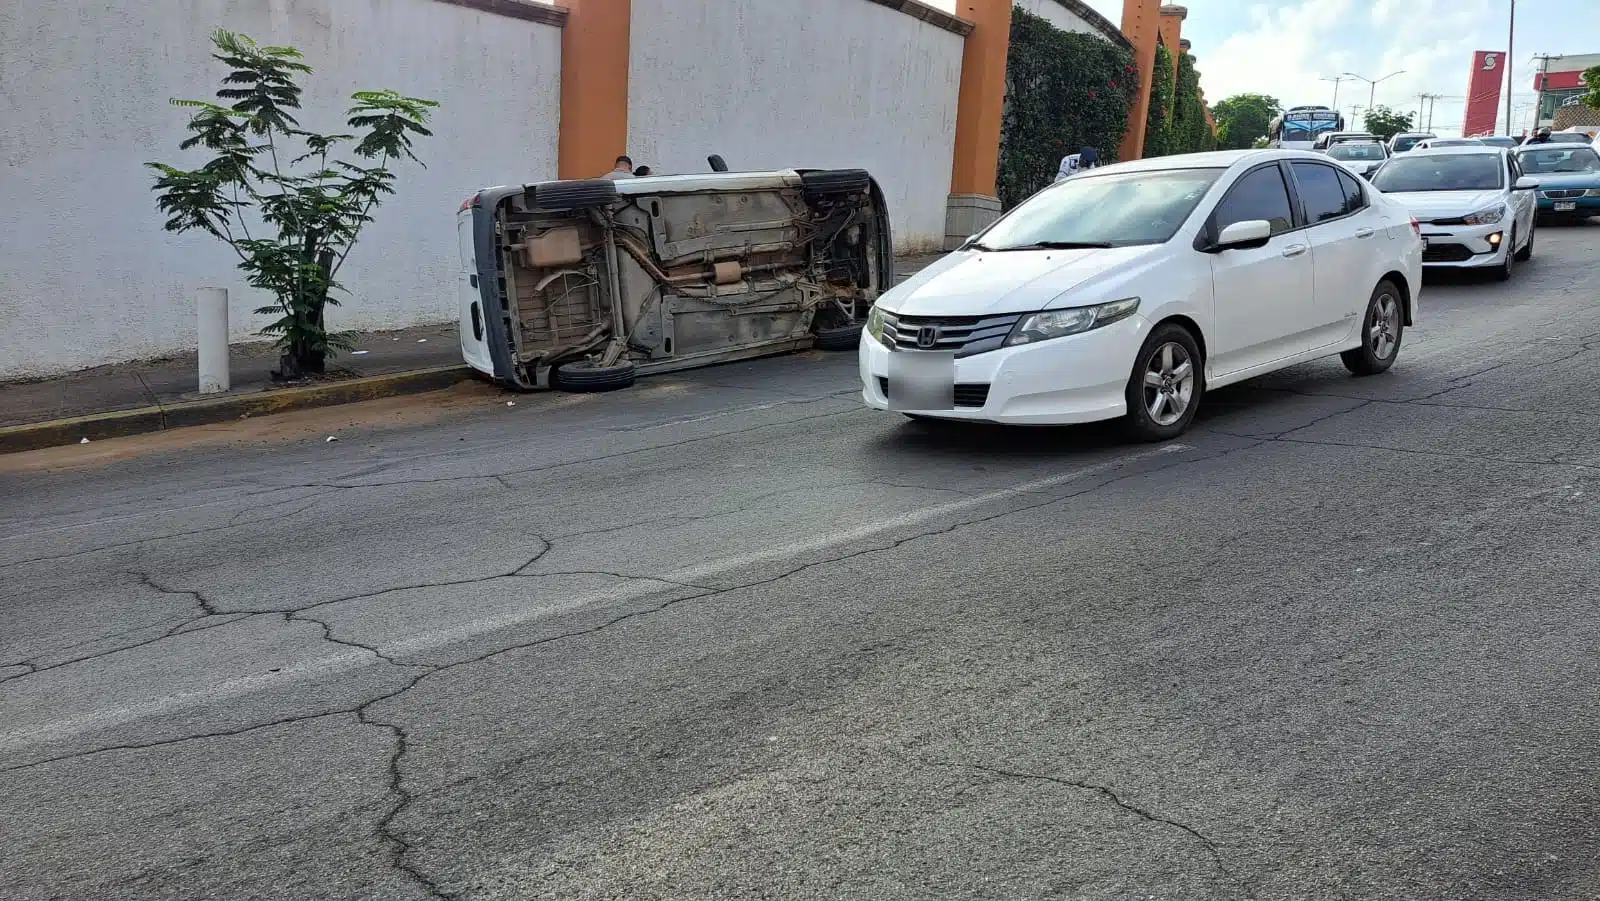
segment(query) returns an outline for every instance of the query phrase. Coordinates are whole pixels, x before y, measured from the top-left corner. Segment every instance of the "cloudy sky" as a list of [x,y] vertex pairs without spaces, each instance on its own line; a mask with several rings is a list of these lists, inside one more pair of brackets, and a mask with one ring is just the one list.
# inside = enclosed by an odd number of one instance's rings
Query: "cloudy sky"
[[[1208,101],[1245,91],[1273,94],[1287,105],[1333,102],[1333,84],[1319,79],[1351,71],[1375,79],[1403,69],[1406,72],[1378,86],[1376,102],[1407,112],[1417,108],[1419,93],[1446,95],[1434,105],[1434,130],[1442,134],[1460,129],[1472,53],[1477,50],[1506,51],[1509,0],[1176,0],[1190,9],[1183,35],[1192,41]],[[1518,0],[1513,124],[1521,128],[1532,115],[1534,54],[1600,53],[1600,0]],[[1348,113],[1352,103],[1367,103],[1368,85],[1347,80],[1340,88],[1339,105]],[[1114,23],[1120,23],[1122,0],[1085,0]],[[935,0],[936,5],[952,8],[955,0]]]

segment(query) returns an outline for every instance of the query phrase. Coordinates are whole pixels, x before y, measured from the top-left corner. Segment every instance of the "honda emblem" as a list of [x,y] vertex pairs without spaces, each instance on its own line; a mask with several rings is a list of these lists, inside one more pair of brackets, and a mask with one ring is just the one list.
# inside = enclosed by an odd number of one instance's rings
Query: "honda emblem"
[[923,349],[927,349],[935,347],[938,341],[940,332],[936,326],[927,325],[920,327],[917,336],[917,346]]

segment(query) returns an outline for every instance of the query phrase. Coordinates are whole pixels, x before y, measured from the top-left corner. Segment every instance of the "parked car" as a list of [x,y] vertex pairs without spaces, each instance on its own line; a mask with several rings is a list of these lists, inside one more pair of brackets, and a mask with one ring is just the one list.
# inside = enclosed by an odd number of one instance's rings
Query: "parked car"
[[866,405],[919,418],[1041,425],[1123,418],[1135,436],[1148,440],[1170,439],[1188,428],[1207,390],[1333,353],[1356,375],[1382,373],[1395,362],[1406,326],[1413,323],[1421,284],[1422,242],[1408,211],[1323,154],[1291,150],[1251,150],[1164,157],[1104,167],[1054,185],[1025,201],[949,255],[885,294],[872,309],[858,356]]
[[1504,149],[1513,149],[1520,145],[1519,139],[1508,136],[1486,136],[1475,139],[1486,146],[1498,147]]
[[1337,143],[1329,147],[1326,152],[1329,157],[1339,161],[1363,177],[1367,177],[1388,159],[1389,154],[1384,144],[1376,141],[1351,141]]
[[1422,141],[1435,138],[1433,133],[1404,133],[1397,135],[1390,139],[1388,146],[1391,156],[1409,151]]
[[1600,215],[1600,154],[1594,148],[1573,144],[1527,145],[1518,149],[1516,157],[1526,179],[1538,185],[1538,207],[1541,217],[1560,220],[1577,221]]
[[[1588,133],[1573,131],[1563,131],[1561,132],[1552,132],[1549,136],[1547,143],[1566,144],[1592,144],[1594,140]],[[1530,142],[1533,136],[1531,135],[1522,141],[1522,146],[1539,146]]]
[[1481,145],[1416,149],[1383,165],[1370,179],[1373,186],[1406,207],[1419,222],[1425,245],[1423,260],[1428,267],[1490,269],[1501,280],[1510,280],[1516,263],[1531,258],[1534,249],[1536,202],[1531,182],[1520,182],[1521,171],[1514,152]]
[[1473,138],[1430,138],[1413,145],[1412,150],[1420,150],[1450,147],[1468,147],[1485,146],[1480,140]]
[[[854,350],[871,303],[893,282],[892,239],[884,195],[866,170],[852,169],[709,173],[610,180],[554,181],[484,189],[462,204],[457,216],[460,257],[460,325],[463,356],[471,367],[508,387],[603,391],[632,384],[634,376],[808,348]],[[727,168],[713,156],[713,169]]]

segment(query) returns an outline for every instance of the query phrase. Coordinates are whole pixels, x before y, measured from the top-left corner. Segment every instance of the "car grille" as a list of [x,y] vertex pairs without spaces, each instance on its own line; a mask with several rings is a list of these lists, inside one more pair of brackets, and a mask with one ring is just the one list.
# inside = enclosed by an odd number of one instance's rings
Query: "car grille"
[[1453,218],[1418,219],[1419,224],[1427,225],[1450,226],[1461,226],[1466,224],[1464,218],[1458,217]]
[[[885,342],[897,348],[951,351],[959,358],[999,349],[1024,314],[1003,314],[983,317],[952,317],[892,316],[887,318],[884,334]],[[919,345],[919,337],[924,329],[934,329],[934,343],[930,346]]]
[[1558,200],[1574,199],[1583,197],[1586,192],[1584,189],[1555,189],[1542,192],[1542,196],[1547,199]]
[[1460,244],[1430,244],[1423,252],[1423,263],[1430,263],[1462,262],[1470,259],[1473,255],[1469,248]]
[[[986,404],[990,388],[988,384],[967,383],[954,385],[954,408],[981,408]],[[878,384],[881,392],[887,397],[889,385],[888,379],[884,377],[878,377]]]

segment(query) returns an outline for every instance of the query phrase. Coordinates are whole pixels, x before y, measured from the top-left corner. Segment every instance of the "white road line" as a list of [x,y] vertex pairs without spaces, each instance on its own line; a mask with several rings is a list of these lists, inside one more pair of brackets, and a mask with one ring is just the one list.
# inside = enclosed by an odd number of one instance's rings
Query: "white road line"
[[[1054,488],[1140,462],[1189,449],[1188,445],[1172,444],[1008,487],[876,520],[849,530],[780,545],[764,551],[681,569],[660,577],[664,582],[705,583],[758,565],[774,563],[857,542],[882,534],[909,528],[1016,497]],[[377,658],[358,651],[344,650],[340,653],[284,666],[279,672],[233,677],[199,689],[184,691],[143,702],[84,713],[19,730],[0,732],[0,751],[9,751],[32,744],[64,740],[77,735],[278,688],[371,665]],[[389,655],[402,658],[427,652],[580,607],[644,598],[662,592],[665,584],[635,582],[578,597],[556,610],[542,606],[474,620],[451,627],[424,632],[380,647]],[[11,690],[25,690],[31,680],[23,679],[10,683]],[[56,670],[57,677],[70,671]]]

